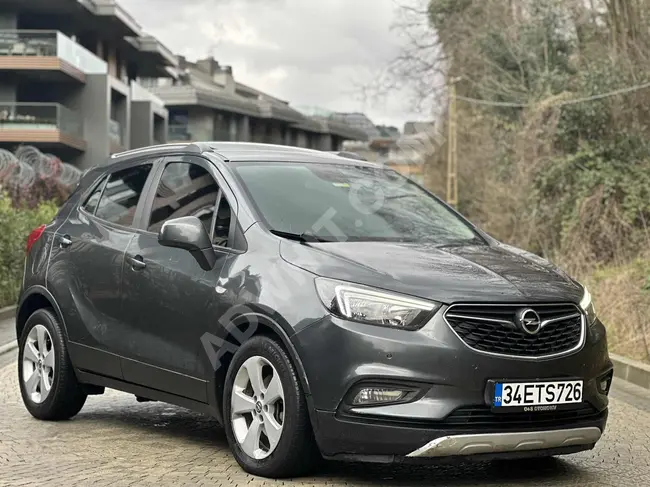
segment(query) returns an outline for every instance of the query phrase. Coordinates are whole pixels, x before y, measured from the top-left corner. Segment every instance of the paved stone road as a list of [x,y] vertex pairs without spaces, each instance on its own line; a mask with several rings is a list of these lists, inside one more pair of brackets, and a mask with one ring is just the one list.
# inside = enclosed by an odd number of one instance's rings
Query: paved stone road
[[0,485],[79,486],[161,486],[192,485],[237,486],[287,485],[306,486],[375,485],[400,486],[436,485],[545,486],[645,486],[650,484],[650,393],[630,388],[614,394],[621,397],[633,397],[638,407],[618,399],[613,400],[608,432],[595,450],[558,460],[510,463],[502,462],[433,467],[381,467],[369,465],[329,464],[315,477],[279,482],[249,476],[240,469],[228,451],[224,433],[213,420],[179,408],[159,403],[137,403],[133,396],[111,391],[102,396],[91,397],[80,414],[74,420],[55,423],[41,422],[31,418],[20,402],[14,363],[0,370]]
[[0,320],[0,346],[10,342],[16,339],[15,330],[15,319],[11,318],[12,319]]

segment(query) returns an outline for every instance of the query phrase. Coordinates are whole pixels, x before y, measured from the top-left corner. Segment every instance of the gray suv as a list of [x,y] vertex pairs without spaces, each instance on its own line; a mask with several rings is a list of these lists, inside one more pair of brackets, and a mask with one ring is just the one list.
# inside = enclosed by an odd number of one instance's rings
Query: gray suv
[[134,394],[141,401],[163,401],[212,415],[223,425],[235,458],[246,471],[271,478],[306,474],[321,458],[373,462],[428,462],[455,459],[500,459],[567,454],[593,448],[605,429],[612,372],[604,327],[597,317],[587,289],[543,259],[494,240],[426,190],[390,169],[324,152],[270,145],[215,142],[158,146],[115,155],[107,164],[90,169],[53,221],[34,230],[28,238],[24,282],[15,326],[20,346],[18,369],[23,400],[31,415],[44,420],[67,419],[80,412],[88,394],[100,394],[108,387]]

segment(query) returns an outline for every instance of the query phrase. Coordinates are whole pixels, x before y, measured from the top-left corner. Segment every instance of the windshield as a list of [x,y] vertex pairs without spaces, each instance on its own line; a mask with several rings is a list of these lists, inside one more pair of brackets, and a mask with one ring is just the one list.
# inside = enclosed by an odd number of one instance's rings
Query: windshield
[[316,238],[320,241],[385,241],[428,242],[440,245],[484,242],[471,228],[433,197],[406,178],[392,170],[374,166],[304,163],[234,163],[236,174],[269,228],[279,234]]

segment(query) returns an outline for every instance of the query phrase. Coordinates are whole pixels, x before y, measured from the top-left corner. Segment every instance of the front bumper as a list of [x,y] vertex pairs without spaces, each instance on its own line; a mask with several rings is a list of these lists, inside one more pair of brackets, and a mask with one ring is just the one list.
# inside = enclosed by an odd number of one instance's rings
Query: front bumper
[[546,426],[531,424],[514,429],[502,426],[452,427],[436,422],[427,425],[419,423],[361,419],[328,412],[319,411],[315,412],[316,438],[324,457],[334,459],[383,463],[412,462],[475,457],[479,459],[536,456],[540,454],[554,455],[572,453],[593,448],[606,428],[608,413],[606,409],[589,418]]
[[[412,455],[428,445],[438,452],[435,457],[453,458],[469,454],[473,457],[571,453],[593,447],[605,428],[607,419],[608,392],[599,389],[601,378],[611,376],[612,364],[609,360],[604,326],[599,322],[588,328],[584,347],[570,355],[546,360],[526,360],[482,355],[470,349],[453,333],[439,312],[426,326],[415,332],[352,323],[332,317],[327,317],[297,333],[293,339],[303,363],[311,394],[312,415],[316,439],[324,456],[334,458],[389,462],[417,460],[431,456]],[[490,417],[488,386],[489,380],[552,380],[578,378],[584,380],[583,399],[580,411],[553,414],[531,413],[504,413]],[[363,383],[389,383],[420,387],[423,393],[409,403],[358,408],[348,405],[351,390]],[[580,439],[571,430],[585,428]],[[524,441],[517,437],[515,433],[525,433]],[[539,437],[538,443],[528,439]]]

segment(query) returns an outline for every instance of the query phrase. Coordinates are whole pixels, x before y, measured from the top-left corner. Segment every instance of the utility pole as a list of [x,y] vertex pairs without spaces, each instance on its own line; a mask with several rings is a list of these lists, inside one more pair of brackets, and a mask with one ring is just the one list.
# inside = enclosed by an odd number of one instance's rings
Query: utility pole
[[448,126],[449,133],[447,145],[448,147],[447,187],[447,203],[453,207],[457,207],[458,201],[457,162],[457,116],[456,83],[461,78],[455,78],[450,81],[449,88]]

